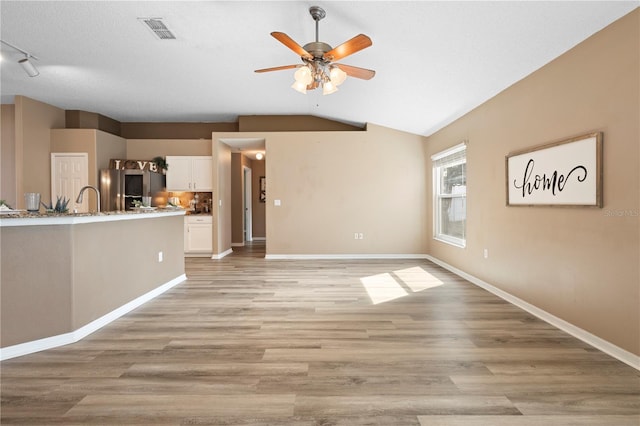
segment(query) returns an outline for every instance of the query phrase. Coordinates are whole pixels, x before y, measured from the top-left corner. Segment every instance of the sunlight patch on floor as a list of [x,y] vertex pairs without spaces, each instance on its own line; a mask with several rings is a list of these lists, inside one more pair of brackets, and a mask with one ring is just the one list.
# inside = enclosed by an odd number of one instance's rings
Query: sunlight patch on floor
[[392,272],[397,279],[389,273],[384,273],[360,278],[361,282],[368,294],[373,304],[379,304],[400,298],[410,294],[401,283],[413,292],[418,292],[445,284],[442,281],[420,267],[414,267]]
[[408,294],[398,282],[388,273],[385,273],[361,278],[362,283],[373,303],[374,304],[382,303],[402,297]]
[[394,274],[408,286],[413,292],[417,292],[442,285],[442,281],[420,267],[416,266],[416,267],[395,271]]

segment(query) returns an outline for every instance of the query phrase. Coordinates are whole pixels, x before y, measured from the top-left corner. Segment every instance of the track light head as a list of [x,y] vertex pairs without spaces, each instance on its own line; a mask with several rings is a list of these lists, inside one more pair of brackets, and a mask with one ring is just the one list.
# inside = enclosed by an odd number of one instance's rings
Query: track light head
[[25,71],[30,77],[34,77],[39,75],[39,72],[30,60],[31,58],[37,60],[38,58],[34,55],[33,55],[26,51],[14,45],[3,40],[0,40],[0,43],[5,45],[25,55],[23,59],[19,60],[18,62]]
[[39,72],[34,65],[30,62],[29,57],[30,56],[26,56],[26,57],[18,61],[18,62],[29,76],[31,77],[35,77],[39,75]]

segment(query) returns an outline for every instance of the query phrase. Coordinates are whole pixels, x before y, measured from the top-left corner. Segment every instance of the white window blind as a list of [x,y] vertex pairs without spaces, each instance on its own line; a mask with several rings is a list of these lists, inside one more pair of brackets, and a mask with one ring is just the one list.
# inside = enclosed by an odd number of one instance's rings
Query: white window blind
[[466,141],[448,149],[435,154],[431,156],[434,167],[438,167],[450,163],[454,163],[464,161],[466,161]]

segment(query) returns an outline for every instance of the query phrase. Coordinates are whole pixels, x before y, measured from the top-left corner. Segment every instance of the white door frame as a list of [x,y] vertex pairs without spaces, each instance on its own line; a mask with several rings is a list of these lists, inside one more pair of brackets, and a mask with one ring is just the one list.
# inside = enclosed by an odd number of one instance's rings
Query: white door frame
[[243,228],[244,240],[249,242],[253,240],[252,233],[252,169],[243,165],[243,181],[244,179],[243,188]]

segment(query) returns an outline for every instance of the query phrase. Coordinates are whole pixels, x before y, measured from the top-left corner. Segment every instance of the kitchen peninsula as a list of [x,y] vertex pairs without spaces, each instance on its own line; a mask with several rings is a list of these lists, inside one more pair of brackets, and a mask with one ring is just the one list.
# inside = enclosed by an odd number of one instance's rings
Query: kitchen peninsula
[[32,215],[4,216],[0,218],[1,300],[1,321],[0,332],[1,360],[77,341],[184,280],[183,231],[183,211],[156,211],[143,213],[119,212],[67,215]]

